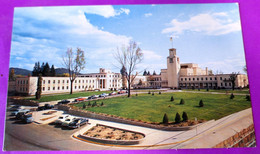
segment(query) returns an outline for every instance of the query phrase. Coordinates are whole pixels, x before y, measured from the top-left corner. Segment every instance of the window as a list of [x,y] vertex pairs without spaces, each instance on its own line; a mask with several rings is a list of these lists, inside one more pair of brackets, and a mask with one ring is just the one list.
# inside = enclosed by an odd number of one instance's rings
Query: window
[[63,80],[63,83],[65,83],[65,80]]
[[189,81],[191,81],[191,78],[189,78]]
[[60,90],[60,87],[58,85],[58,90]]
[[50,84],[50,80],[48,80],[48,84]]
[[193,81],[195,81],[195,78],[193,78]]
[[64,90],[64,86],[62,86],[62,90]]
[[187,81],[187,78],[185,78],[185,81]]
[[173,63],[173,58],[169,58],[169,63]]
[[94,89],[94,84],[93,87]]
[[80,79],[79,82],[80,84]]
[[197,78],[197,81],[199,81],[199,78]]
[[23,80],[23,84],[25,84],[25,80]]
[[75,89],[77,89],[77,86],[75,86]]
[[45,80],[43,80],[43,84],[45,84]]
[[229,83],[229,86],[231,86],[231,83]]
[[93,82],[94,84],[94,79]]
[[80,85],[79,88],[77,89],[80,89]]
[[208,80],[207,76],[205,79]]
[[69,89],[69,86],[67,86],[67,89]]
[[45,87],[43,87],[42,90],[45,91]]
[[[82,89],[84,89],[84,86],[82,86]],[[84,81],[84,80],[83,79],[83,81]]]
[[27,79],[26,84],[28,84],[28,80]]
[[86,80],[86,83],[88,83],[88,80]]
[[88,83],[91,83],[91,79],[90,82]]
[[67,80],[67,83],[69,83],[69,80]]
[[103,76],[106,77],[106,75]]
[[58,83],[60,83],[60,80],[58,80]]
[[48,91],[50,91],[50,87],[48,87]]
[[215,77],[215,80],[217,80],[217,77]]
[[222,77],[220,77],[220,80],[222,80]]
[[183,81],[183,78],[181,78],[181,81]]
[[203,78],[200,79],[203,80]]
[[75,80],[75,83],[77,83],[77,80]]
[[84,83],[84,80],[81,81]]
[[225,86],[227,86],[227,83],[225,83]]
[[210,77],[210,80],[212,80],[212,77]]
[[221,83],[221,86],[223,86],[223,83]]
[[55,87],[53,87],[53,90],[55,90]]

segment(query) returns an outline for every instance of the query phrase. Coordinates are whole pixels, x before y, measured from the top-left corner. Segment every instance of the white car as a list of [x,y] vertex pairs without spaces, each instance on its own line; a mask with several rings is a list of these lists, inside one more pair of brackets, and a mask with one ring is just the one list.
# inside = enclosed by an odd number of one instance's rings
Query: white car
[[106,97],[110,95],[106,93],[105,93],[103,93],[98,96],[100,97]]
[[59,117],[55,122],[55,124],[59,124],[58,125],[62,124],[65,120],[65,119],[69,117],[69,115],[63,115],[59,116]]
[[63,121],[61,125],[64,126],[68,126],[70,122],[71,123],[74,119],[75,121],[76,117],[70,116],[68,117]]

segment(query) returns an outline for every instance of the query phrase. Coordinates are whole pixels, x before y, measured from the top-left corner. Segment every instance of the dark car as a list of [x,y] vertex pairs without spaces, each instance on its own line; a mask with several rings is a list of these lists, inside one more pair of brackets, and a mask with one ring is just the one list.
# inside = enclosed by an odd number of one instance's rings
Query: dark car
[[85,118],[76,118],[78,119],[74,119],[71,123],[69,123],[68,127],[71,128],[77,128],[83,125],[88,123],[89,120]]
[[17,105],[13,105],[7,108],[9,111],[14,111],[22,108],[20,107],[22,106]]
[[45,110],[45,106],[39,106],[37,109],[37,111]]
[[28,111],[21,111],[23,112],[18,112],[16,115],[16,119],[21,120],[23,116],[27,114],[28,113],[30,112]]
[[57,103],[60,104],[67,104],[71,102],[68,100],[63,100]]
[[50,109],[54,108],[54,106],[49,104],[45,104],[44,106],[39,106],[37,110],[39,111],[43,110]]
[[29,123],[33,122],[32,113],[27,113],[23,115],[22,115],[20,119],[21,121],[25,123]]

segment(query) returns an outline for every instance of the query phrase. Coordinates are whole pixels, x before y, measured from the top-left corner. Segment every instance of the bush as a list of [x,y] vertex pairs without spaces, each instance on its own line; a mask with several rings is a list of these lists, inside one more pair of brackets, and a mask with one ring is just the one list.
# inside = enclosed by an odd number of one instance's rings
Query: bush
[[251,99],[249,95],[246,95],[246,99],[247,101],[251,101]]
[[182,116],[183,120],[184,121],[188,121],[188,117],[186,112],[183,112]]
[[88,106],[91,106],[91,104],[92,103],[88,102]]
[[137,96],[138,96],[137,92],[136,95]]
[[167,124],[168,122],[168,117],[166,113],[165,112],[163,119],[163,124]]
[[198,91],[200,91],[200,88],[198,88]]
[[151,94],[154,95],[154,92]]
[[161,94],[161,91],[159,91],[159,94]]
[[105,104],[102,102],[101,105],[102,106]]
[[148,94],[151,94],[150,90],[149,89]]
[[172,95],[170,101],[174,101],[174,99]]
[[179,113],[177,111],[175,118],[175,123],[180,123],[181,121],[181,119]]
[[205,89],[208,91],[209,91],[209,88]]
[[231,93],[230,98],[231,99],[233,99],[235,97],[233,93]]
[[84,102],[83,107],[84,110],[86,108],[86,104]]
[[192,90],[195,90],[195,88],[196,87],[192,86]]
[[181,99],[180,102],[180,104],[185,104],[185,103],[184,99]]
[[199,105],[199,107],[203,107],[204,105],[203,100],[200,100]]

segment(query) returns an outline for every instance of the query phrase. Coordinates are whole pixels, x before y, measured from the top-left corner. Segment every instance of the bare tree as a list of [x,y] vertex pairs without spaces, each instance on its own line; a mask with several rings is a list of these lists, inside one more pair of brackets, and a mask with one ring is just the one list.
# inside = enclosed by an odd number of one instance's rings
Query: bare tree
[[237,80],[237,75],[240,73],[238,72],[239,73],[233,72],[232,73],[230,76],[230,80],[232,85],[232,90],[234,90],[235,84],[236,78]]
[[76,52],[75,54],[72,50],[72,48],[68,48],[66,53],[64,57],[63,55],[63,63],[66,68],[69,72],[69,77],[71,86],[70,93],[71,95],[73,92],[73,83],[74,81],[77,77],[79,73],[83,70],[85,66],[86,60],[85,61],[84,51],[79,48],[78,47]]
[[247,69],[246,64],[243,68],[243,70],[247,75]]
[[120,51],[117,47],[117,53],[116,51],[115,57],[119,64],[121,65],[120,68],[124,68],[124,75],[126,78],[128,83],[127,87],[128,91],[128,97],[131,97],[130,90],[132,83],[137,75],[137,72],[136,74],[134,73],[138,64],[142,62],[143,58],[143,54],[141,51],[141,50],[134,41],[130,41],[128,46],[127,47],[123,46]]

